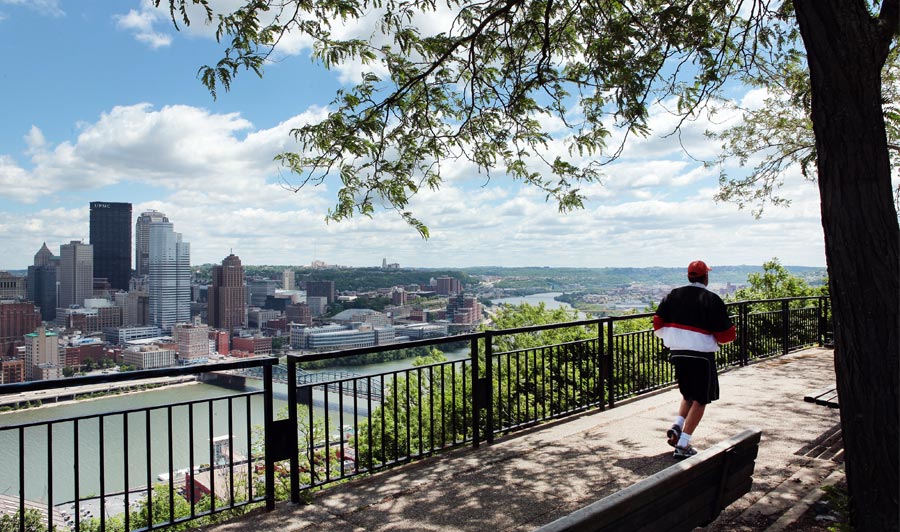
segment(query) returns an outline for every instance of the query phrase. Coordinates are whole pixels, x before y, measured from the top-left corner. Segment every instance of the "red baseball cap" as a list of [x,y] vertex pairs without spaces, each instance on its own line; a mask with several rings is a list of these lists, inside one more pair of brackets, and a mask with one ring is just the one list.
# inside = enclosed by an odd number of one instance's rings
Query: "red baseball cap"
[[707,266],[705,262],[697,260],[690,263],[688,267],[688,277],[701,277],[707,275],[711,268]]

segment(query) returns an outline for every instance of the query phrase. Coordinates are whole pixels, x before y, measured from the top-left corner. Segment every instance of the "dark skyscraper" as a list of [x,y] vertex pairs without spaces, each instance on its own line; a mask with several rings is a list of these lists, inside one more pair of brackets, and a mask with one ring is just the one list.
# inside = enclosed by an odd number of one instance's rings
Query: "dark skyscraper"
[[113,289],[128,290],[131,273],[132,225],[132,205],[128,203],[98,202],[90,202],[90,243],[93,247],[94,267],[93,272],[93,278],[106,278]]
[[239,257],[231,254],[223,260],[221,265],[214,265],[212,272],[212,282],[208,294],[208,322],[213,328],[224,329],[231,333],[234,329],[244,326],[245,306],[244,272]]
[[334,281],[307,281],[306,284],[307,297],[327,297],[329,305],[335,301],[335,290]]
[[57,300],[57,267],[59,263],[59,257],[54,257],[45,242],[34,258],[34,265],[28,267],[28,299],[40,308],[42,321],[52,321],[56,318]]

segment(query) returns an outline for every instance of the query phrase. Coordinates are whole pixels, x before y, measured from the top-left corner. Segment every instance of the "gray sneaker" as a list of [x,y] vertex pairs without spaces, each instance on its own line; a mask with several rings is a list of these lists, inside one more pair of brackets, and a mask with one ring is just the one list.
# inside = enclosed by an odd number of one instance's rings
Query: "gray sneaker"
[[682,428],[677,425],[673,424],[671,428],[667,430],[666,434],[667,438],[667,443],[672,447],[676,447],[682,432]]
[[696,455],[698,451],[690,445],[685,447],[676,446],[673,455],[674,459],[682,459],[690,457]]

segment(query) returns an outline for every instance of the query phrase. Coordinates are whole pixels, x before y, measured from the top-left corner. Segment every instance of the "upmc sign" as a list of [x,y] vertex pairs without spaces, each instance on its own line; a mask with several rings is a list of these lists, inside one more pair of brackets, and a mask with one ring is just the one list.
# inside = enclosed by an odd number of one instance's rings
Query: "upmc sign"
[[91,208],[110,208],[110,204],[108,203],[98,203],[94,202],[96,203],[91,203]]

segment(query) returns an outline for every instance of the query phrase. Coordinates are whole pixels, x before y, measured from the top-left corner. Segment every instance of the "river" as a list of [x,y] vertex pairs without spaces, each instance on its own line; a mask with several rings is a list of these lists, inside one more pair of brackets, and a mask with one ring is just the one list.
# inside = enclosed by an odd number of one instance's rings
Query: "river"
[[571,305],[567,303],[554,300],[556,296],[562,295],[562,292],[547,292],[518,297],[510,297],[493,299],[491,300],[494,305],[502,304],[517,305],[525,303],[536,306],[542,303],[549,309],[563,308],[568,309],[572,309]]
[[[213,436],[233,435],[236,452],[244,456],[263,423],[262,395],[234,398],[242,392],[200,383],[193,383],[98,399],[69,402],[0,414],[0,494],[19,496],[19,431],[8,427],[26,424],[40,424],[24,429],[26,473],[26,499],[46,503],[50,480],[48,476],[48,453],[52,456],[53,469],[52,484],[54,505],[75,499],[75,424],[71,418],[87,418],[78,420],[78,496],[83,498],[100,493],[100,420],[103,415],[104,493],[112,493],[124,491],[126,462],[128,471],[128,484],[132,490],[157,482],[169,469],[169,449],[171,445],[173,470],[191,468],[190,435],[193,434],[194,467],[210,463],[209,399],[216,399],[212,404]],[[330,369],[364,375],[392,372],[412,367],[413,358],[359,366],[343,366]],[[344,413],[340,412],[336,395],[329,400],[329,419],[332,430],[339,430],[342,425],[353,425],[352,400],[345,400]],[[287,410],[287,386],[276,383],[274,387],[274,406],[276,413]],[[171,422],[175,436],[170,444],[168,435],[169,410],[166,406],[203,400],[192,408],[186,404],[172,407]],[[469,357],[467,348],[444,353],[450,361]],[[313,398],[317,419],[324,417],[324,402],[321,396]],[[364,401],[359,403],[357,423],[364,421],[367,414]],[[148,476],[146,427],[150,423],[150,467]],[[159,407],[148,414],[142,411],[123,414],[108,413]],[[259,381],[248,380],[248,391],[261,389]],[[53,423],[50,439],[45,421],[66,420]],[[229,433],[229,401],[232,407],[231,428]],[[248,401],[250,405],[249,429],[247,418]],[[127,421],[127,441],[124,428]]]

